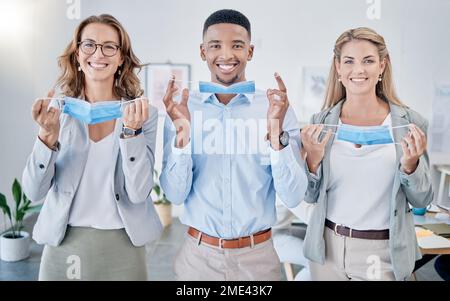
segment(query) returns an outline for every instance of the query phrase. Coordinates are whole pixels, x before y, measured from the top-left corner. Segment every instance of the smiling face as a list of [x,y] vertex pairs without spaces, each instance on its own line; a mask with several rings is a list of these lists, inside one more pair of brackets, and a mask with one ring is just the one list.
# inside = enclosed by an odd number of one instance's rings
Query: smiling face
[[200,49],[202,59],[207,62],[211,75],[211,81],[222,84],[227,86],[238,82],[245,81],[245,70],[247,62],[251,60],[253,53],[254,46],[250,44],[250,38],[246,29],[240,25],[225,23],[210,25],[205,33]]
[[385,65],[385,59],[381,60],[376,46],[371,42],[364,40],[353,40],[343,45],[341,52],[340,60],[335,60],[336,69],[345,88],[347,95],[366,95],[375,94],[375,90],[380,76],[384,71]]
[[[82,45],[80,43],[77,53],[77,59],[79,63],[87,81],[103,81],[114,83],[114,75],[119,67],[124,62],[119,48],[114,56],[105,56],[102,52],[99,45],[93,54],[88,54],[81,49]],[[111,26],[99,23],[91,23],[84,28],[81,37],[80,42],[84,42],[85,51],[97,47],[93,44],[103,44],[103,52],[107,54],[114,52],[112,47],[120,45],[119,36],[116,30]]]

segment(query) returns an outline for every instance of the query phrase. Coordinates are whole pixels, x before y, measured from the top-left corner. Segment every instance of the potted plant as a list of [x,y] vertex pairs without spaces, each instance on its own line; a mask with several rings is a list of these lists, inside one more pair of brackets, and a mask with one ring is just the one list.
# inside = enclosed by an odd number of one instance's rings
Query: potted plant
[[30,253],[30,237],[29,233],[22,231],[24,227],[23,225],[23,221],[27,213],[38,212],[43,205],[31,206],[31,202],[22,192],[21,186],[17,179],[15,179],[12,186],[12,194],[15,201],[15,208],[11,209],[8,205],[5,195],[0,193],[0,207],[5,217],[9,219],[11,228],[3,233],[0,237],[0,256],[3,261],[17,261],[22,260],[28,257]]
[[172,206],[169,200],[167,199],[165,194],[160,187],[158,178],[159,178],[158,172],[155,170],[154,176],[155,175],[153,190],[154,194],[154,202],[155,208],[160,218],[163,227],[165,227],[171,224],[172,222]]

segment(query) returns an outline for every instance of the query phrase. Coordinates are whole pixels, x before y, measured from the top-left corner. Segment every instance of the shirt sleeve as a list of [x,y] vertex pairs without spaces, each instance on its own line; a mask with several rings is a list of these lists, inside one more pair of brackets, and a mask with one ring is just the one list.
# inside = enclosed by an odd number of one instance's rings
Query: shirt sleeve
[[171,120],[168,116],[165,121],[164,132],[164,146],[162,168],[160,179],[161,186],[169,201],[177,205],[182,204],[186,199],[191,189],[193,173],[192,170],[193,163],[191,153],[191,141],[183,148],[179,148],[175,147],[175,140],[176,138],[175,129]]
[[294,111],[289,107],[283,126],[283,130],[288,131],[290,137],[289,144],[281,150],[277,151],[270,148],[270,156],[272,173],[275,189],[280,199],[287,207],[291,208],[297,206],[304,198],[307,187],[307,178],[304,169],[304,162],[301,158],[300,153],[300,131]]
[[157,132],[158,114],[156,108],[152,107],[149,120],[146,121],[143,126],[143,133],[131,138],[119,139],[119,145],[122,158],[122,168],[124,173],[125,183],[125,187],[130,201],[134,203],[141,203],[146,201],[153,187],[154,183],[153,175],[154,171],[156,136]]

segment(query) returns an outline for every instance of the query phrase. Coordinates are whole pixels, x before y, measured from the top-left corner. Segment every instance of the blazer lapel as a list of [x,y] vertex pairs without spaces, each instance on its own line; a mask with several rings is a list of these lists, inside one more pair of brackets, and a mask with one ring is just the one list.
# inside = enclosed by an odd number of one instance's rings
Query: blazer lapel
[[[325,149],[325,156],[323,160],[323,166],[322,170],[328,174],[323,174],[324,184],[326,188],[328,184],[328,180],[330,176],[330,154],[333,143],[336,136],[337,130],[337,126],[331,129],[334,133],[328,142]],[[342,100],[336,104],[327,114],[324,119],[322,123],[332,125],[337,125],[339,122],[340,112],[341,114],[342,105],[345,100]],[[325,134],[326,133],[322,133],[322,139]],[[327,132],[327,130],[329,129],[325,128]]]
[[120,119],[116,119],[116,121],[114,131],[114,137],[118,137],[114,139],[113,150],[113,154],[115,158],[118,154],[119,150],[119,138],[122,131],[122,118],[118,118]]

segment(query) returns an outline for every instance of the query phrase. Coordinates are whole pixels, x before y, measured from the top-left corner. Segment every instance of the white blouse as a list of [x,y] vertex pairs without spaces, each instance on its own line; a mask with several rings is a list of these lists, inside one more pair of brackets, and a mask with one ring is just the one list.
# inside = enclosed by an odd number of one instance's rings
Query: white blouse
[[119,214],[113,191],[113,176],[116,160],[113,156],[114,132],[97,142],[90,141],[90,146],[86,164],[75,196],[72,205],[69,217],[69,225],[76,227],[87,227],[99,229],[120,229],[125,227]]
[[[344,225],[357,230],[380,230],[389,228],[389,221],[390,203],[396,169],[396,155],[395,144],[371,145],[363,145],[359,149],[352,143],[335,139],[332,146],[330,156],[330,181],[327,194],[328,198],[327,218],[335,223]],[[389,113],[382,125],[391,125],[391,117]]]

